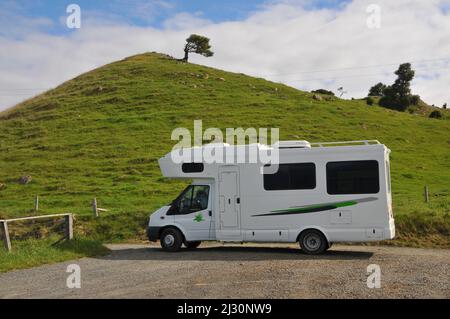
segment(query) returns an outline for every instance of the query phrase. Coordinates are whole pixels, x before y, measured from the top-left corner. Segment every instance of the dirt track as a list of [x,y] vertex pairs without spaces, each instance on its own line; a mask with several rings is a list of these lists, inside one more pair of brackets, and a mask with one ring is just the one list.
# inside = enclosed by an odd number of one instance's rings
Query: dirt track
[[[84,259],[0,274],[0,297],[5,298],[352,298],[356,297],[369,298],[433,298],[437,297],[450,298],[450,250],[440,250],[362,246],[335,246],[323,256],[309,256],[300,252],[296,245],[250,244],[246,245],[214,244],[201,245],[197,250],[174,253],[166,253],[160,250],[158,245],[111,245],[112,253],[108,256]],[[68,289],[66,285],[66,266],[73,263],[79,264],[81,268],[81,289]],[[366,269],[369,264],[378,264],[381,268],[381,289],[368,289],[366,282],[367,276]]]

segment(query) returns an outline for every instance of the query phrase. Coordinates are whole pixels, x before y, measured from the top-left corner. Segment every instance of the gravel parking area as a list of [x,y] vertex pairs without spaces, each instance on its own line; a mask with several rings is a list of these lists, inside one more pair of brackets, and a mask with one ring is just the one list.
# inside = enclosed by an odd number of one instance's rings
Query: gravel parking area
[[[368,246],[350,246],[336,245],[324,255],[312,256],[303,254],[296,245],[266,244],[233,244],[207,243],[195,250],[172,253],[163,252],[157,244],[130,244],[110,245],[111,254],[103,257],[83,259],[0,274],[0,298],[6,298],[450,298],[450,250]],[[66,280],[69,275],[66,271],[69,264],[79,264],[81,271],[81,288],[67,289]],[[381,288],[367,288],[367,267],[371,264],[379,265],[381,270]]]

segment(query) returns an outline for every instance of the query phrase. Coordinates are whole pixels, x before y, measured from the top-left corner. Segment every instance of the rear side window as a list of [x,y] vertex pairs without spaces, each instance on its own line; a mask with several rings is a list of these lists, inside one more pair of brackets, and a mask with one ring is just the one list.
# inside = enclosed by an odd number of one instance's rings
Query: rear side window
[[203,172],[204,168],[204,164],[202,163],[183,163],[182,166],[182,171],[185,173],[196,173]]
[[316,172],[314,163],[291,163],[289,164],[279,164],[278,171],[274,174],[264,174],[264,189],[269,191],[278,190],[289,190],[312,189],[316,188]]
[[327,180],[327,192],[334,195],[341,194],[374,194],[379,192],[379,173],[378,162],[374,160],[369,160],[367,161],[350,161],[328,162],[326,166]]

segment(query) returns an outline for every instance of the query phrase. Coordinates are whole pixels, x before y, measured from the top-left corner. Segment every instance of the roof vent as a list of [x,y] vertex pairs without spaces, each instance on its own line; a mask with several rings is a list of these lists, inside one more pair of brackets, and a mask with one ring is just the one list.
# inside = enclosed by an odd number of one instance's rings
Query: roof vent
[[307,141],[303,140],[298,140],[300,141],[280,141],[274,144],[273,146],[279,149],[285,149],[304,148],[311,148],[311,144]]

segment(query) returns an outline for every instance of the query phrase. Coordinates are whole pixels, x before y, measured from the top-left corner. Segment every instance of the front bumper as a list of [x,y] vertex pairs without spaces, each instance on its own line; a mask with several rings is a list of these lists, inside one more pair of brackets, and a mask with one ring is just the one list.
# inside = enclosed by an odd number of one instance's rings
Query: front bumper
[[151,241],[157,241],[159,238],[159,234],[162,227],[156,226],[148,226],[147,229],[147,236],[150,242]]

